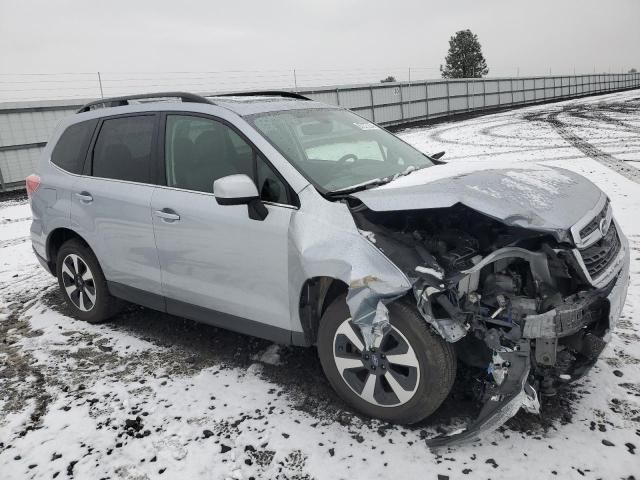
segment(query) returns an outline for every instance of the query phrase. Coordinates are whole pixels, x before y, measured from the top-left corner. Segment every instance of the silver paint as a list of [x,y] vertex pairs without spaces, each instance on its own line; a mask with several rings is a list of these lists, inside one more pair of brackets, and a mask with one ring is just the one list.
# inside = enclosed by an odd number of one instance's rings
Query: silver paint
[[[303,331],[299,314],[301,293],[306,281],[315,277],[327,277],[342,281],[348,288],[347,302],[353,322],[361,328],[366,349],[376,345],[389,322],[386,305],[416,286],[416,272],[404,272],[372,243],[371,236],[359,231],[345,202],[327,200],[275,149],[241,117],[255,113],[296,108],[327,108],[320,103],[285,100],[238,101],[233,99],[214,99],[217,105],[162,102],[95,110],[63,119],[43,153],[35,173],[42,177],[42,186],[31,198],[33,217],[31,231],[34,250],[46,261],[52,261],[47,246],[51,233],[60,228],[69,228],[81,236],[95,253],[108,280],[195,305],[225,312],[298,333]],[[228,121],[250,139],[299,196],[300,207],[267,204],[269,215],[263,222],[248,219],[246,206],[219,206],[212,195],[159,186],[69,174],[49,162],[52,149],[66,127],[76,122],[108,115],[163,111],[209,114]],[[583,240],[575,236],[607,199],[596,186],[576,173],[556,168],[521,163],[486,170],[483,165],[449,164],[425,168],[382,186],[353,194],[373,211],[398,211],[443,208],[459,203],[510,226],[517,226],[553,235],[558,241],[573,243],[597,241],[600,231]],[[466,432],[501,424],[524,405],[534,409],[536,401],[525,387],[529,366],[527,350],[517,371],[503,372],[506,385],[512,373],[518,388],[504,405],[497,399],[490,407],[496,407]],[[610,296],[610,328],[614,326],[623,306],[629,281],[629,247],[619,228],[623,249],[614,266],[602,274],[608,281],[619,275]],[[514,256],[528,260],[537,278],[546,282],[552,280],[545,261],[538,254],[521,249],[509,248],[496,251],[462,274],[468,278],[489,263]],[[449,342],[463,337],[466,331],[463,325],[453,325],[450,332],[432,318],[431,324]],[[428,291],[424,288],[415,291],[419,310],[427,322]],[[171,208],[179,218],[153,214]]]

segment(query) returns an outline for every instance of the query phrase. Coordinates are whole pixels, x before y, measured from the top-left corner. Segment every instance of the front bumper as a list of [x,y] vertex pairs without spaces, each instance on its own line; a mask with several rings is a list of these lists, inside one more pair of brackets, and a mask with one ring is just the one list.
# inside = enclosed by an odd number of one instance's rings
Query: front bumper
[[[468,442],[478,438],[479,433],[494,429],[505,422],[523,408],[534,413],[539,406],[536,391],[527,383],[531,370],[532,355],[530,349],[534,342],[550,340],[556,342],[562,338],[567,338],[586,328],[587,316],[582,313],[588,309],[594,299],[587,296],[573,307],[571,311],[557,312],[548,316],[537,315],[539,321],[536,325],[535,318],[527,317],[531,322],[528,335],[524,335],[519,344],[514,351],[501,354],[510,365],[505,381],[495,390],[484,405],[477,419],[461,431],[431,439],[426,444],[435,449]],[[608,325],[600,343],[608,342],[620,316],[624,306],[630,281],[630,253],[628,241],[619,228],[618,230],[623,249],[617,259],[619,271],[612,276],[613,285],[604,297],[608,305]],[[589,363],[580,369],[580,375],[586,373],[591,364],[598,360],[596,355]],[[539,355],[536,348],[536,361]],[[601,293],[599,299],[603,298]]]
[[[624,305],[630,280],[629,274],[630,254],[627,244],[620,253],[617,272],[612,276],[609,285],[592,291],[584,291],[564,299],[564,303],[547,312],[539,314],[527,315],[522,333],[523,338],[534,339],[559,339],[570,336],[580,331],[596,320],[606,322],[607,330],[602,332],[603,340],[608,342],[611,332],[615,327]],[[602,317],[593,319],[589,314],[595,304],[602,303],[606,300],[606,311],[607,318]]]
[[608,342],[622,312],[626,300],[630,279],[630,250],[628,241],[620,229],[617,230],[624,250],[624,259],[620,271],[612,289],[607,297],[609,304],[609,328],[604,337],[604,341]]

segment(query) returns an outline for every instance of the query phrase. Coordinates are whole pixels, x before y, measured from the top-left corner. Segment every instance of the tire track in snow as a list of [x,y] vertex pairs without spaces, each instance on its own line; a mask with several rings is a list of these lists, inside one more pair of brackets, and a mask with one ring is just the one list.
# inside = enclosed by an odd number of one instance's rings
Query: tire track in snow
[[3,225],[13,223],[17,223],[22,222],[31,221],[31,217],[25,217],[21,218],[16,218],[0,219],[0,225]]
[[0,248],[4,248],[21,244],[29,240],[31,238],[29,237],[18,237],[20,238],[15,238],[2,241],[0,241]]
[[572,107],[566,107],[559,111],[545,112],[524,116],[530,121],[540,121],[545,122],[553,126],[558,134],[569,144],[580,151],[585,155],[595,160],[636,183],[640,183],[640,170],[630,166],[624,161],[616,158],[600,149],[571,131],[570,126],[559,118],[560,114],[565,113],[571,114]]

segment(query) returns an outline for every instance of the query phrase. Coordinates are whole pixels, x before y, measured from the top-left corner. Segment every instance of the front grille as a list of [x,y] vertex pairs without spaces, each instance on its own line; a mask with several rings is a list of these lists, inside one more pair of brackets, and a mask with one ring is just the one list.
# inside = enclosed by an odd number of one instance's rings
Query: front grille
[[609,205],[608,200],[605,204],[603,209],[584,227],[580,230],[579,234],[581,239],[584,240],[591,234],[597,230],[598,230],[601,220],[606,217],[608,211]]
[[579,250],[584,264],[588,272],[592,279],[596,279],[614,260],[617,256],[621,247],[621,243],[614,223],[612,222],[606,235],[601,239],[589,247]]

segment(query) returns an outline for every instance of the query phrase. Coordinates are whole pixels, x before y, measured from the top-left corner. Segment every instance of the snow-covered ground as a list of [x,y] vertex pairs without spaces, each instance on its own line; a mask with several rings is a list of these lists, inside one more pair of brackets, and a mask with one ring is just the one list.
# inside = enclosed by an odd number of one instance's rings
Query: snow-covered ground
[[640,325],[636,318],[640,309],[640,181],[631,165],[640,166],[640,91],[633,91],[517,110],[401,132],[402,137],[425,152],[447,151],[448,161],[469,160],[492,166],[515,160],[537,161],[573,170],[590,178],[610,196],[616,215],[630,241],[632,252],[630,293],[616,333],[594,369],[561,397],[544,401],[541,418],[521,412],[504,427],[476,443],[432,453],[423,440],[456,423],[468,412],[464,398],[455,392],[436,415],[423,424],[410,427],[395,426],[357,416],[335,397],[324,378],[313,350],[284,347],[135,307],[99,327],[69,318],[54,279],[39,267],[28,242],[30,209],[24,199],[0,202],[0,479],[44,478],[115,479],[177,478],[225,479],[274,478],[282,479],[463,478],[640,478],[640,393]]

